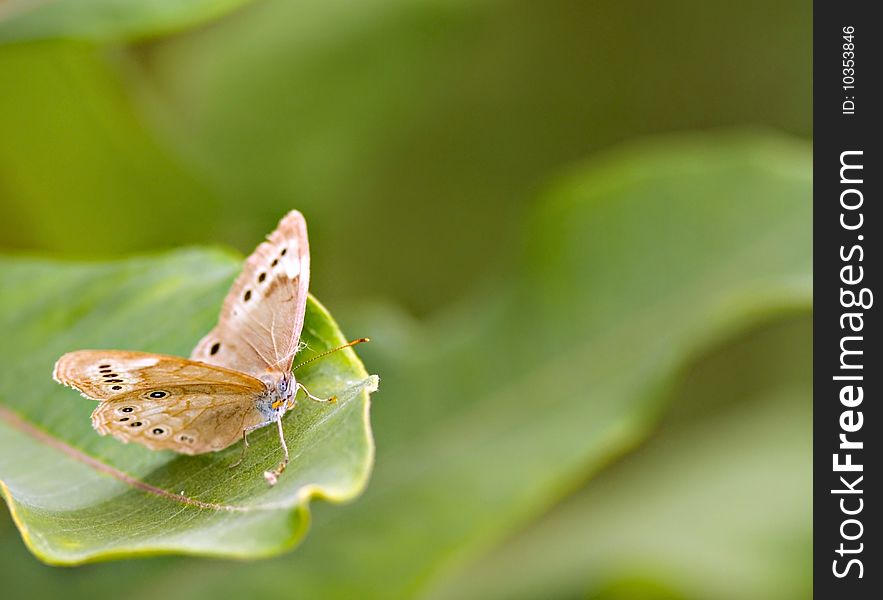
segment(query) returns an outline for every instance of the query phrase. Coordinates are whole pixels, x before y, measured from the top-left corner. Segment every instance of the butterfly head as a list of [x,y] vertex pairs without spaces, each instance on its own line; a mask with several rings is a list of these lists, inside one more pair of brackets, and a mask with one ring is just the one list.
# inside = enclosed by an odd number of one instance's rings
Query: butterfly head
[[287,372],[277,381],[276,388],[277,393],[280,398],[288,400],[294,395],[295,384],[293,375],[289,372]]
[[296,383],[291,373],[285,373],[278,377],[273,377],[269,376],[262,378],[268,389],[269,395],[271,399],[270,408],[276,413],[284,412],[291,406],[296,390]]

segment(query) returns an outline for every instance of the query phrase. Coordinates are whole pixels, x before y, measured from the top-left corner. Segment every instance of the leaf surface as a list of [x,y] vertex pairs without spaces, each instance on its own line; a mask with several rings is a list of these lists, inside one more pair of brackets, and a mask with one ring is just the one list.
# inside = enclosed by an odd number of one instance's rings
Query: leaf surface
[[[67,564],[136,554],[185,553],[243,557],[268,556],[291,546],[304,535],[309,519],[307,504],[315,495],[339,502],[356,496],[366,484],[374,454],[368,419],[369,393],[377,387],[377,378],[369,377],[353,351],[342,351],[304,367],[297,375],[315,395],[338,395],[339,402],[329,406],[303,401],[285,418],[284,427],[293,461],[277,486],[268,488],[261,473],[281,460],[281,451],[274,427],[253,432],[245,462],[233,471],[227,467],[239,457],[241,443],[218,452],[188,458],[169,451],[155,452],[96,434],[88,418],[95,404],[51,379],[53,363],[64,352],[81,348],[133,349],[187,356],[192,346],[215,322],[220,303],[241,263],[216,251],[200,250],[108,263],[61,263],[37,260],[0,260],[0,285],[4,289],[0,354],[6,368],[0,389],[0,487],[28,547],[45,562]],[[344,340],[327,311],[311,298],[302,338],[308,347],[297,356],[301,361]]]

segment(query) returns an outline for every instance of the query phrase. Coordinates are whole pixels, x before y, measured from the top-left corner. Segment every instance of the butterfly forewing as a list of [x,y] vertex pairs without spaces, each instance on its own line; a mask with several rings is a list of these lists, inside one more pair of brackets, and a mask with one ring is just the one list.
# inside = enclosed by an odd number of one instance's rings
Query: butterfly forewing
[[190,357],[195,360],[236,370],[258,377],[268,372],[284,372],[290,370],[294,354],[297,350],[304,317],[310,273],[309,250],[305,220],[298,211],[291,211],[280,222],[276,230],[249,257],[242,272],[234,283],[224,302],[217,326],[198,343]]
[[198,384],[230,384],[261,391],[266,387],[262,382],[246,374],[197,362],[179,357],[141,352],[116,350],[81,350],[64,354],[56,363],[53,376],[58,382],[78,390],[84,395],[95,400],[106,400],[134,390],[143,390],[155,385]]

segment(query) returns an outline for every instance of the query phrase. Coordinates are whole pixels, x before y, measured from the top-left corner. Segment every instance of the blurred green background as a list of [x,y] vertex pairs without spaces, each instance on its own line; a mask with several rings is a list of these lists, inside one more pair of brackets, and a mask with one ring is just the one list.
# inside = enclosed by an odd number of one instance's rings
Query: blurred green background
[[8,517],[0,517],[1,578],[13,597],[38,594],[221,597],[226,593],[264,597],[639,598],[801,598],[811,595],[810,274],[811,3],[791,1],[742,3],[484,0],[194,2],[191,13],[138,11],[134,2],[85,2],[83,10],[30,9],[24,1],[0,7],[0,239],[4,254],[103,260],[188,245],[226,245],[247,254],[289,208],[299,208],[308,218],[313,256],[312,292],[330,308],[348,335],[375,338],[360,355],[383,380],[372,411],[378,452],[375,476],[364,498],[347,507],[316,506],[313,529],[299,550],[256,564],[167,557],[64,569],[45,567],[28,554]]

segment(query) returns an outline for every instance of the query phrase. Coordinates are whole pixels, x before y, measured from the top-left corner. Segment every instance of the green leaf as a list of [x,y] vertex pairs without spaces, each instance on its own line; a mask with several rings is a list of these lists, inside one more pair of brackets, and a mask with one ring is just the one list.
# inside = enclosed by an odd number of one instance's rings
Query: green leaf
[[[159,146],[128,102],[128,95],[106,53],[86,43],[57,41],[0,47],[0,188],[5,216],[0,221],[0,237],[5,248],[23,247],[66,256],[113,256],[215,241],[220,237],[207,231],[217,210],[210,192]],[[251,250],[254,240],[276,225],[272,221],[251,237],[238,239],[243,250]],[[208,223],[200,234],[194,224]]]
[[78,0],[74,2],[63,0],[7,0],[0,8],[0,42],[50,38],[86,39],[106,41],[117,41],[180,30],[225,14],[250,0]]
[[[167,451],[156,452],[95,434],[88,417],[95,404],[51,380],[53,362],[64,352],[81,348],[119,348],[187,355],[202,333],[214,325],[222,298],[242,264],[228,255],[202,249],[109,263],[66,263],[10,258],[0,260],[0,285],[3,289],[0,352],[5,371],[0,390],[0,488],[27,545],[42,560],[59,565],[142,554],[183,553],[243,557],[268,556],[290,547],[304,535],[309,521],[308,502],[315,496],[338,502],[353,498],[364,488],[373,462],[373,447],[368,418],[369,394],[377,388],[377,377],[369,377],[354,352],[347,349],[298,370],[298,377],[317,395],[338,395],[339,401],[331,406],[302,401],[283,421],[293,461],[277,486],[269,488],[261,473],[278,462],[282,454],[275,431],[267,427],[252,434],[245,462],[233,471],[227,468],[242,451],[239,443],[218,453],[187,457]],[[298,356],[301,360],[345,341],[326,309],[310,299],[302,340],[308,345]]]
[[[630,18],[616,0],[489,1],[387,0],[266,0],[214,25],[139,48],[134,73],[125,73],[169,145],[214,184],[224,209],[214,217],[227,223],[251,223],[260,235],[295,197],[311,221],[312,231],[333,231],[336,239],[370,240],[353,253],[348,243],[330,244],[315,258],[316,284],[329,297],[390,297],[412,312],[424,315],[467,297],[476,284],[512,265],[512,248],[520,241],[522,221],[538,190],[575,161],[621,142],[660,132],[748,124],[811,136],[812,104],[807,91],[811,86],[812,14],[806,0],[787,0],[738,12],[717,3],[684,0],[641,7],[642,18]],[[455,230],[457,242],[438,252],[440,241]],[[434,274],[414,283],[415,268]],[[688,87],[679,83],[676,74],[690,72]],[[384,277],[375,276],[376,265],[383,265]]]
[[778,599],[811,597],[812,575],[812,385],[807,375],[812,365],[812,321],[808,314],[766,325],[698,360],[670,393],[672,405],[660,429],[632,455],[608,469],[578,493],[505,542],[491,554],[463,568],[428,596],[434,600],[457,598],[507,599],[587,597],[597,599],[657,596],[624,592],[638,585],[671,592],[663,598]]

